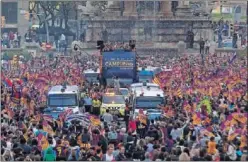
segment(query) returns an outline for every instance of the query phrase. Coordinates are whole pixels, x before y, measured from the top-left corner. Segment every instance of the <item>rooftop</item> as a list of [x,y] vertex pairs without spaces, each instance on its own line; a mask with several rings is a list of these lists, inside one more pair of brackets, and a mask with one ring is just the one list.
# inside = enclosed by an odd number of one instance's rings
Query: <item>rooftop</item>
[[[63,86],[61,85],[55,85],[57,86],[53,86],[48,93],[49,94],[61,94],[62,92]],[[75,85],[71,86],[66,86],[65,91],[64,89],[64,93],[77,93],[79,91],[79,87]]]

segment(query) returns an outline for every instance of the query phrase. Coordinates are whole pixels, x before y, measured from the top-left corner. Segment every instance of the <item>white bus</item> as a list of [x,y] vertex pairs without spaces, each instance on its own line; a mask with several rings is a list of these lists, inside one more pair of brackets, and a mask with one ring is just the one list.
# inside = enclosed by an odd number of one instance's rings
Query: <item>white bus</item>
[[83,73],[85,79],[90,83],[92,82],[94,84],[99,84],[98,77],[100,73],[100,70],[99,69],[95,70],[89,69],[87,71],[86,69]]
[[136,85],[131,85],[131,89],[133,96],[132,103],[134,112],[134,116],[138,115],[140,109],[142,109],[145,114],[147,114],[149,119],[154,119],[160,117],[162,112],[160,108],[157,107],[164,104],[164,93],[162,89],[156,84],[150,83],[136,83]]
[[80,111],[79,107],[82,107],[81,100],[79,87],[75,85],[69,86],[55,85],[57,86],[53,86],[49,91],[47,97],[47,108],[44,109],[44,113],[52,116],[55,118],[57,118],[60,113],[68,109],[71,109],[73,113],[79,113]]

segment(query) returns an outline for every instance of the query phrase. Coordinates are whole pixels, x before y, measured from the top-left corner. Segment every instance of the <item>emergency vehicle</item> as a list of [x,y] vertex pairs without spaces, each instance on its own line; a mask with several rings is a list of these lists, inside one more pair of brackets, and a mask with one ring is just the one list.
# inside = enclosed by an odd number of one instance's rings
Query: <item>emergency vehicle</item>
[[106,111],[108,109],[109,109],[109,113],[111,113],[111,114],[119,117],[123,117],[124,116],[125,108],[126,108],[125,99],[123,95],[114,93],[114,92],[110,93],[105,93],[102,98],[102,104],[100,109],[101,113],[102,116]]
[[161,109],[159,107],[163,105],[164,103],[164,94],[163,90],[156,84],[150,83],[143,82],[145,83],[136,83],[135,85],[131,85],[132,97],[133,95],[131,102],[132,100],[132,105],[133,109],[134,117],[139,115],[140,110],[142,110],[145,115],[147,115],[148,119],[155,119],[160,117],[162,113]]
[[76,114],[80,113],[80,107],[82,106],[80,92],[79,87],[75,85],[70,86],[62,85],[57,85],[52,87],[51,88],[48,93],[47,98],[47,108],[44,109],[44,114],[46,114],[50,115],[54,118],[57,118],[59,114],[63,112],[68,109],[72,109],[72,113]]

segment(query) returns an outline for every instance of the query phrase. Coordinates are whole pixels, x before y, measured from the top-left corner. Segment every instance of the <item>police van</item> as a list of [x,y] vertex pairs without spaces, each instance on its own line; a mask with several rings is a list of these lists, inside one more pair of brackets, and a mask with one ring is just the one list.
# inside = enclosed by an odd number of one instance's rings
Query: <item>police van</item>
[[58,85],[51,87],[51,88],[48,93],[47,98],[47,108],[44,109],[44,114],[46,114],[50,115],[54,118],[58,118],[58,115],[68,109],[71,109],[74,114],[80,113],[80,107],[82,106],[79,87],[75,85],[70,86],[62,85]]
[[159,106],[164,105],[164,93],[162,89],[156,84],[152,83],[148,83],[144,82],[145,83],[136,83],[135,85],[131,85],[132,96],[132,100],[133,112],[135,118],[139,113],[140,109],[141,110],[148,116],[148,119],[155,119],[160,117],[162,113],[161,108],[160,110]]

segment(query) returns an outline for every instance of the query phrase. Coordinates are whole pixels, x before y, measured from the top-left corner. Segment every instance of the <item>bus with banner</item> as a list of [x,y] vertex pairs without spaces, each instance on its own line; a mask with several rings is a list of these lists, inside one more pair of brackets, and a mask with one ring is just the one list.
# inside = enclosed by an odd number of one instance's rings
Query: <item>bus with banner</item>
[[136,77],[137,77],[136,73],[137,69],[136,64],[136,53],[132,51],[122,50],[123,49],[120,49],[116,50],[104,52],[103,51],[102,58],[102,74],[105,79],[106,79],[107,85],[112,85],[114,80],[113,78],[118,76],[121,87],[129,85],[135,82],[136,82]]

